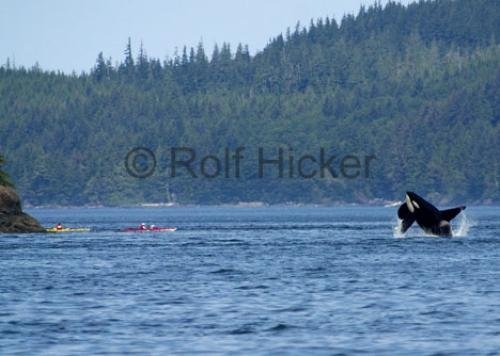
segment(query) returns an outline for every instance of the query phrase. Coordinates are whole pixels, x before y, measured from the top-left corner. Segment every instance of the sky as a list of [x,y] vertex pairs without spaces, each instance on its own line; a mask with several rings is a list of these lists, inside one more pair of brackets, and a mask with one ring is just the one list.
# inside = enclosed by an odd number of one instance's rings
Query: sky
[[[148,56],[163,59],[174,55],[176,48],[181,52],[183,46],[194,47],[202,40],[209,55],[215,43],[229,42],[234,49],[240,43],[247,44],[252,54],[262,50],[271,38],[286,31],[287,27],[294,28],[298,20],[305,26],[313,19],[328,16],[340,21],[344,14],[357,12],[361,5],[371,5],[375,0],[140,0],[0,0],[0,65],[5,64],[8,58],[18,66],[32,67],[37,62],[42,69],[63,71],[67,73],[88,71],[95,63],[98,53],[102,51],[106,58],[112,57],[113,63],[121,60],[129,36],[136,56],[141,41]],[[399,0],[406,4],[412,0]],[[380,0],[384,5],[388,0]]]

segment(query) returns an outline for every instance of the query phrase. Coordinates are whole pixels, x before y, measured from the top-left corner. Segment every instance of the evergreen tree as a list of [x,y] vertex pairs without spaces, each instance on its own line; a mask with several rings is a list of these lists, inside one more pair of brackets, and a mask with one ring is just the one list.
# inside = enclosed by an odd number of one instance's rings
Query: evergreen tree
[[93,74],[94,74],[94,78],[98,81],[100,81],[106,78],[109,78],[109,71],[108,64],[105,62],[104,57],[102,52],[100,52],[96,61],[96,63]]
[[149,61],[145,51],[143,47],[143,44],[141,40],[138,58],[137,59],[137,70],[138,78],[143,81],[147,80],[149,75]]
[[125,58],[123,64],[120,66],[124,69],[122,70],[130,79],[133,75],[135,69],[133,56],[131,43],[131,39],[129,36],[128,41],[124,52]]

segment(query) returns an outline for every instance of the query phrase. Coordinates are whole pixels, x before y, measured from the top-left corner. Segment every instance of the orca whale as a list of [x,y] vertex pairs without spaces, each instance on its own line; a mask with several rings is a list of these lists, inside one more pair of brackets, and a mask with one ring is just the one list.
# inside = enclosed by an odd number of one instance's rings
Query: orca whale
[[455,208],[444,210],[440,210],[424,199],[413,192],[406,192],[405,202],[398,208],[398,216],[402,221],[402,233],[405,233],[415,221],[426,233],[438,236],[443,236],[452,237],[452,232],[450,222],[456,216],[467,207],[461,206]]

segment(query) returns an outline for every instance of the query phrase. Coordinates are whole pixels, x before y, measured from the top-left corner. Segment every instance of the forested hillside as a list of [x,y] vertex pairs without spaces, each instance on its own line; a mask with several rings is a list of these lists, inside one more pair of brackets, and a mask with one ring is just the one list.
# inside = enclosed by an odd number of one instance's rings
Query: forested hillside
[[[338,22],[328,17],[295,27],[272,39],[265,49],[253,56],[241,45],[234,49],[225,44],[208,51],[202,46],[185,49],[173,58],[163,61],[148,57],[144,48],[134,54],[130,41],[125,45],[124,60],[118,65],[101,53],[89,73],[71,75],[45,71],[40,68],[15,68],[8,61],[0,69],[0,152],[7,161],[5,168],[24,200],[32,204],[56,204],[67,205],[100,204],[114,205],[166,201],[166,184],[181,203],[229,203],[242,201],[289,202],[365,202],[378,198],[399,200],[407,189],[444,202],[500,202],[500,44],[500,2],[496,0],[442,0],[420,2],[405,6],[393,3],[362,8],[356,16],[346,16]],[[269,176],[260,179],[248,164],[259,147],[265,148],[268,155],[276,157],[280,147],[298,154],[318,154],[321,147],[336,155],[375,156],[368,177],[362,175],[354,179],[326,176],[311,179]],[[187,174],[170,179],[168,170],[170,147],[191,146],[199,155],[216,154],[223,158],[225,148],[245,147],[246,169],[240,178],[189,178]],[[128,151],[138,146],[146,147],[155,152],[158,164],[156,172],[149,178],[137,179],[128,175],[123,164]]]

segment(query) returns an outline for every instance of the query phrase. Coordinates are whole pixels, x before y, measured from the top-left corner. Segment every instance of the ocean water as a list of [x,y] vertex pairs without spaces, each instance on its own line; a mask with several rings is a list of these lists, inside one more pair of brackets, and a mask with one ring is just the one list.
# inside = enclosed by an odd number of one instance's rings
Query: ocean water
[[[69,226],[90,226],[93,232],[44,235],[0,235],[0,355],[157,354],[193,353],[210,354],[371,354],[375,355],[496,354],[500,349],[500,207],[468,207],[465,217],[456,218],[454,229],[461,235],[450,239],[425,236],[415,226],[404,236],[394,234],[396,208],[368,207],[292,208],[283,207],[249,208],[186,207],[158,209],[31,209],[31,213],[47,226],[61,222]],[[179,227],[174,233],[121,233],[119,229],[143,223]]]

